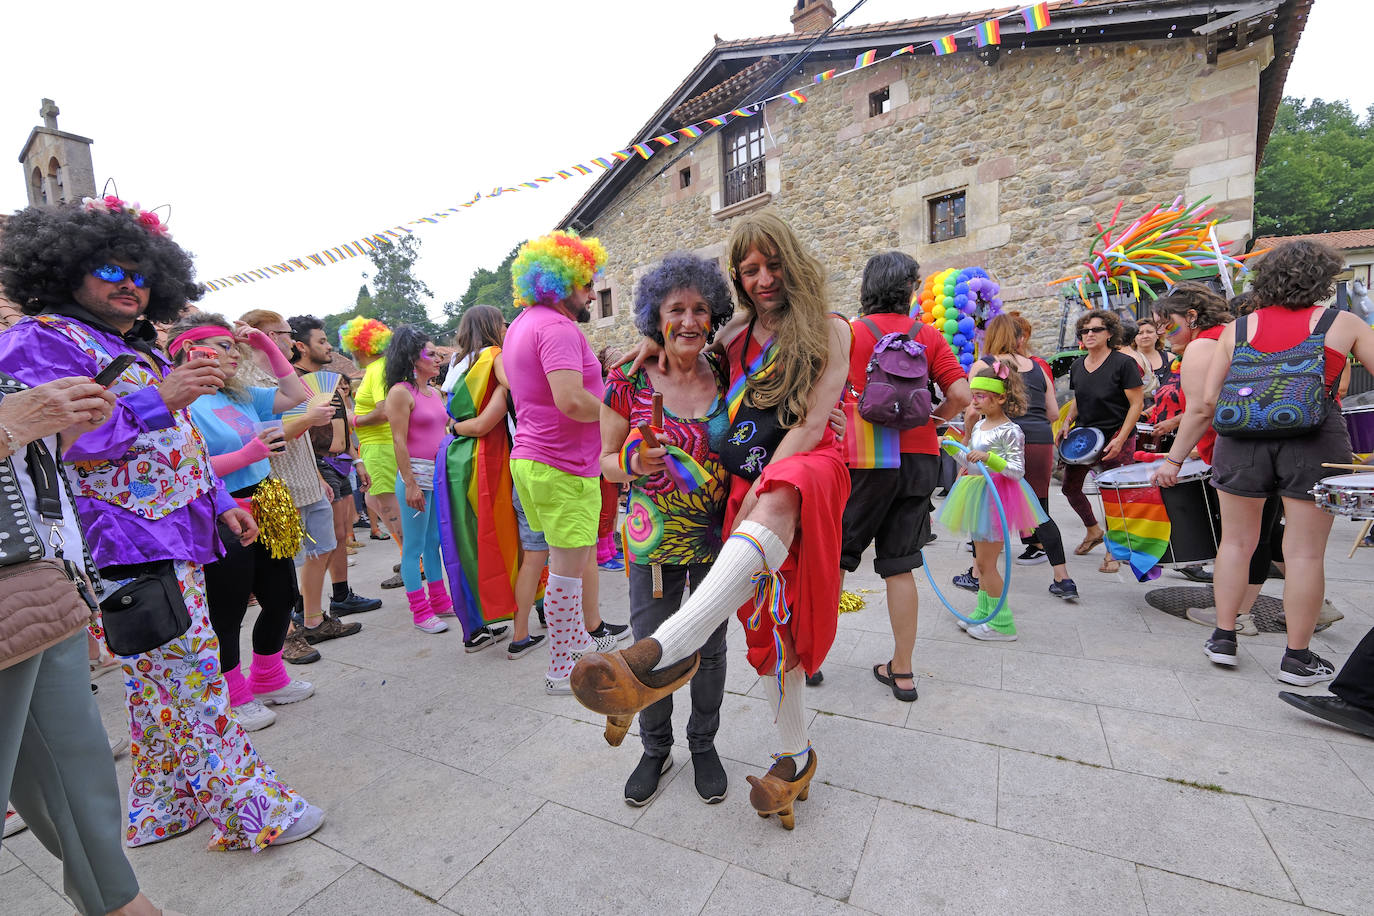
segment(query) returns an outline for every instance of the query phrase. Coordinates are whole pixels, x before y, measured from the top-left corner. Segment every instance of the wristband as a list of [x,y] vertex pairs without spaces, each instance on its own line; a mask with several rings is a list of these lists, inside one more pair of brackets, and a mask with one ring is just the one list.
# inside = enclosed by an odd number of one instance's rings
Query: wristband
[[1166,456],[1165,462],[1172,464],[1176,467],[1180,469],[1182,468],[1183,464],[1182,462],[1176,460],[1171,457]]
[[637,448],[637,444],[627,444],[618,454],[618,465],[622,471],[626,473],[631,479],[635,479],[638,475],[633,471],[631,462],[635,451]]

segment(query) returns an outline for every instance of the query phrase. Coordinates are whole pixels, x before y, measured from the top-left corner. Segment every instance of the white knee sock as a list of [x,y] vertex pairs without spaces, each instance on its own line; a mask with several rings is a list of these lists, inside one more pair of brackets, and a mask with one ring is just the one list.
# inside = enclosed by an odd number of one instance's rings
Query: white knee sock
[[806,726],[806,711],[803,704],[804,674],[802,667],[798,665],[784,674],[785,692],[780,701],[778,679],[770,674],[764,677],[768,690],[767,695],[777,714],[776,722],[781,743],[781,754],[794,757],[798,774],[805,768],[809,760],[809,739]]
[[[662,656],[655,670],[662,669],[696,652],[716,629],[754,593],[753,574],[761,570],[775,570],[786,560],[787,548],[774,533],[762,524],[746,520],[727,540],[709,572],[699,584],[695,582],[688,600],[651,636],[662,645]],[[764,556],[760,555],[754,541],[763,546]]]
[[545,593],[545,613],[550,646],[550,658],[547,676],[555,680],[568,677],[574,662],[572,653],[584,651],[590,638],[586,631],[581,610],[582,580],[578,578],[550,574]]

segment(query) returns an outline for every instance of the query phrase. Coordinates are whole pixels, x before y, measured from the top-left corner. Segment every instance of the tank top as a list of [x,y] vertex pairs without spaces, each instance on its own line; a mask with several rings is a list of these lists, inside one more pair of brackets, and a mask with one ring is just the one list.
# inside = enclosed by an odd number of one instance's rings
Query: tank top
[[[1269,306],[1257,310],[1250,322],[1251,329],[1249,342],[1254,349],[1268,353],[1279,352],[1296,346],[1311,333],[1310,325],[1314,311],[1323,307],[1319,306],[1303,309],[1292,309],[1281,306]],[[1326,346],[1324,373],[1327,386],[1334,386],[1339,378],[1346,362],[1346,355]],[[1258,328],[1254,328],[1255,318],[1259,319]]]
[[1012,421],[1023,431],[1025,444],[1050,444],[1054,441],[1051,421],[1047,415],[1045,397],[1047,386],[1047,379],[1040,366],[1033,359],[1031,368],[1023,371],[1019,370],[1027,394],[1028,404],[1025,414]]
[[412,394],[415,406],[410,418],[406,440],[406,446],[411,458],[435,460],[444,435],[448,417],[442,393],[437,389],[430,388],[424,393],[418,392],[411,383],[401,382],[403,386]]

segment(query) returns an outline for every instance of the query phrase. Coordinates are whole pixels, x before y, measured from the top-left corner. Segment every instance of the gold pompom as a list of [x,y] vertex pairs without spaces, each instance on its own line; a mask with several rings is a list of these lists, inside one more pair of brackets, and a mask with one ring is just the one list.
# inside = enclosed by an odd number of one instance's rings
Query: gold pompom
[[860,611],[865,607],[866,603],[864,598],[857,594],[848,590],[844,590],[841,594],[839,602],[839,614],[848,613]]
[[299,513],[284,483],[275,478],[268,477],[259,484],[252,497],[252,513],[259,528],[259,540],[268,550],[270,556],[276,559],[293,558],[299,550],[304,534]]

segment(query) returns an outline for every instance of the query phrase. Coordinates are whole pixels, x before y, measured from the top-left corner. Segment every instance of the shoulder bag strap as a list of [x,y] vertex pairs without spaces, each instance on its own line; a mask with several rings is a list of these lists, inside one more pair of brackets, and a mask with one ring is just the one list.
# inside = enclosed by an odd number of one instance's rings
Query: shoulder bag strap
[[867,317],[859,318],[860,323],[873,335],[875,347],[884,335],[876,323]]

